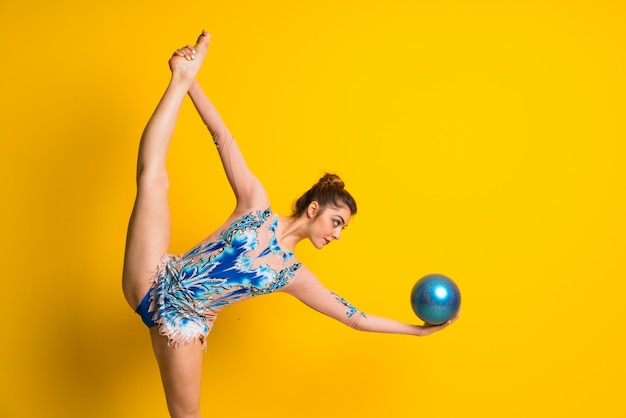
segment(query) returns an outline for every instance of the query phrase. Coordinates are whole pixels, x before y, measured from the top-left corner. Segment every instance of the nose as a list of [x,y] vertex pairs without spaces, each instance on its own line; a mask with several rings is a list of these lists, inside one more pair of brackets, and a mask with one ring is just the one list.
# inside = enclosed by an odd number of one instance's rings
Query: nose
[[340,238],[341,230],[340,228],[336,228],[332,236],[335,240],[339,240]]

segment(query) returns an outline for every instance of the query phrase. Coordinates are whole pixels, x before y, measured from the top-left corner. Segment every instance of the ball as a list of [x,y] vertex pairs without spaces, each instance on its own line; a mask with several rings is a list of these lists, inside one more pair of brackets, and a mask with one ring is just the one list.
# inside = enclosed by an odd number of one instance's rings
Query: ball
[[431,274],[423,277],[416,282],[411,291],[411,305],[416,315],[426,323],[434,325],[442,324],[455,316],[459,309],[461,301],[461,295],[458,287],[454,281],[444,275],[438,274]]

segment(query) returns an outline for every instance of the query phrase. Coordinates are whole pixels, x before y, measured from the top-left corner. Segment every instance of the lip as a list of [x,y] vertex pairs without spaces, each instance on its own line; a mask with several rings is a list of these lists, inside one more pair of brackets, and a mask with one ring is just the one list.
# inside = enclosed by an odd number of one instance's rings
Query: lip
[[325,245],[326,245],[330,243],[331,241],[325,238],[324,237]]

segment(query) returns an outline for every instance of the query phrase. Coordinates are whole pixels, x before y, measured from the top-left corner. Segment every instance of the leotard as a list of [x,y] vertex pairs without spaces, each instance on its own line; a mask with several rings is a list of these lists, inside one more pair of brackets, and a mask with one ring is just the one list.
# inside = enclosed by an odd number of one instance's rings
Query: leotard
[[268,209],[248,212],[236,220],[226,229],[218,233],[216,239],[205,240],[181,256],[165,255],[156,275],[153,286],[144,299],[138,311],[148,326],[159,326],[162,334],[168,337],[171,345],[196,341],[204,342],[219,311],[224,307],[249,298],[281,291],[292,294],[314,308],[356,328],[359,321],[366,316],[344,299],[323,287],[319,281],[297,260],[292,252],[282,250],[278,244],[275,233],[278,225],[278,216]]

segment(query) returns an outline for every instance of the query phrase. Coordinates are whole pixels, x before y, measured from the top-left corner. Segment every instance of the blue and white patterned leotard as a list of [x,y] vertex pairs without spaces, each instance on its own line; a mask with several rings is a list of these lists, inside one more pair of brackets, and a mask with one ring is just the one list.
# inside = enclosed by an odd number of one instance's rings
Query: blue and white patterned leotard
[[161,332],[175,344],[200,339],[208,333],[219,310],[228,305],[256,296],[272,293],[287,285],[301,265],[295,258],[293,253],[284,251],[280,248],[276,239],[276,231],[278,224],[278,217],[269,208],[245,214],[220,233],[216,239],[202,242],[180,257],[166,255],[157,275],[152,296],[151,311],[154,311],[153,319],[161,328]]

